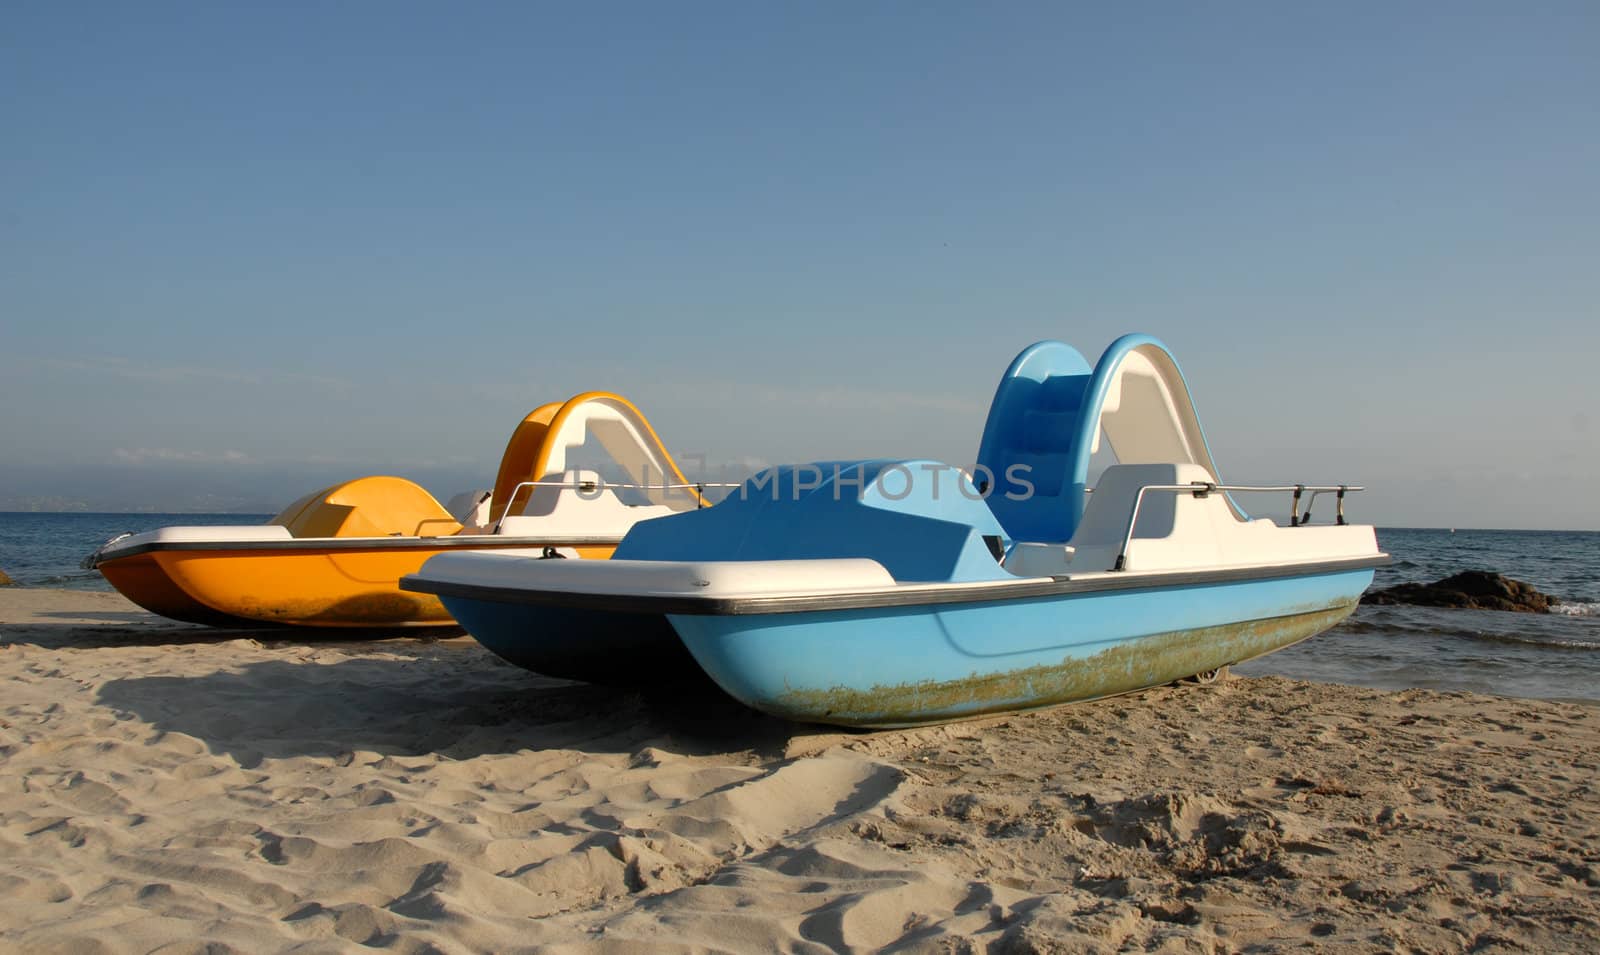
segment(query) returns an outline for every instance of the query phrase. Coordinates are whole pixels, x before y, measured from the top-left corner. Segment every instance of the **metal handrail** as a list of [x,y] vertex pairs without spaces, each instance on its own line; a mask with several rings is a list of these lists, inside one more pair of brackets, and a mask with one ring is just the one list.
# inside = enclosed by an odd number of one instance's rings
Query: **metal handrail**
[[708,488],[738,488],[740,484],[730,483],[703,482],[676,484],[643,484],[617,483],[602,480],[558,483],[545,481],[523,481],[514,486],[509,493],[506,506],[496,522],[496,527],[508,516],[521,489],[536,487],[563,489],[575,489],[581,492],[594,492],[609,488],[658,490],[695,489],[697,496],[697,508],[705,508],[704,490]]
[[100,556],[113,544],[132,536],[134,532],[123,532],[111,538],[102,544],[94,551],[80,562],[80,568],[86,570],[96,569],[98,565]]
[[[1264,486],[1227,485],[1210,482],[1191,482],[1187,484],[1157,485],[1144,485],[1139,488],[1123,540],[1112,569],[1116,571],[1124,571],[1128,549],[1131,545],[1144,495],[1148,491],[1175,492],[1190,492],[1197,498],[1204,498],[1214,491],[1235,492],[1292,492],[1291,526],[1303,526],[1309,522],[1312,504],[1319,493],[1336,493],[1338,501],[1336,524],[1341,526],[1346,524],[1343,506],[1345,493],[1365,490],[1365,486],[1340,485],[1318,486],[1301,484]],[[1313,492],[1303,517],[1299,515],[1299,504],[1302,494],[1307,491]]]

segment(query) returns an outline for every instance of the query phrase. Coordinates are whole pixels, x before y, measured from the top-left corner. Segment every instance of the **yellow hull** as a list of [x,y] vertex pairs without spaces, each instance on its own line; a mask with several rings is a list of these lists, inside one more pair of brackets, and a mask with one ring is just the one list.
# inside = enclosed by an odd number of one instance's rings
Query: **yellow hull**
[[[455,623],[435,596],[399,591],[398,578],[417,571],[426,560],[448,548],[373,545],[369,548],[320,548],[309,542],[307,547],[264,551],[242,549],[164,550],[108,560],[98,567],[110,582],[130,600],[162,616],[216,626],[246,627],[273,624],[319,627],[451,626]],[[602,559],[611,556],[614,544],[573,547],[583,558]],[[508,541],[499,548],[537,546],[525,541]],[[482,543],[481,549],[497,549],[491,538]]]
[[180,588],[149,553],[104,562],[98,566],[104,577],[124,596],[146,610],[171,619],[217,627],[257,627],[260,622],[219,612],[194,598]]

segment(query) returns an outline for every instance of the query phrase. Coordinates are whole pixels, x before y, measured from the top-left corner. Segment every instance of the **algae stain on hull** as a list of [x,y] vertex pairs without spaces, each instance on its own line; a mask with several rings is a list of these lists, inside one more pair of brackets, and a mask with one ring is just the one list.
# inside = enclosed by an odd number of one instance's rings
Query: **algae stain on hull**
[[272,602],[247,597],[242,600],[248,614],[256,619],[316,627],[355,627],[434,626],[453,625],[454,621],[436,597],[377,590],[336,600],[275,598]]
[[1103,698],[1163,684],[1277,651],[1335,626],[1356,609],[1355,600],[1317,609],[1251,621],[1167,632],[1128,640],[1092,656],[998,673],[972,675],[963,679],[874,686],[870,688],[791,689],[761,709],[789,719],[870,728],[889,728],[969,718],[986,714]]

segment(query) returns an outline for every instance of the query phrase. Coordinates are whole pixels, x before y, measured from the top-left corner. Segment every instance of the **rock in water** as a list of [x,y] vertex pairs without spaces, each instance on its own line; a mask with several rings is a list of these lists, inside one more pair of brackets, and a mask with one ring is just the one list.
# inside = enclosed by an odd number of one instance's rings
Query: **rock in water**
[[1363,603],[1383,605],[1402,604],[1436,607],[1501,610],[1518,612],[1547,613],[1559,602],[1558,598],[1543,593],[1528,584],[1486,571],[1465,571],[1430,584],[1410,583],[1367,593],[1362,599]]
[[8,586],[14,583],[10,577],[2,570],[0,570],[0,586]]

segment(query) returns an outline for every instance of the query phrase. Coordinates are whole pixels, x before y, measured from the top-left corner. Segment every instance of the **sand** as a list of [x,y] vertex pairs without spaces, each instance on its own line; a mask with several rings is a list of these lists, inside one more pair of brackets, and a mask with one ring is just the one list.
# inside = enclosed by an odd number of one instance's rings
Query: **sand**
[[0,950],[24,952],[504,952],[524,950],[909,951],[957,952],[1592,951],[1600,950],[1600,716],[1588,706],[1422,691],[1390,692],[1262,678],[1162,688],[1114,700],[919,730],[850,734],[778,722],[722,700],[658,698],[541,678],[502,664],[462,636],[351,641],[339,634],[221,633],[159,621],[108,593],[0,590]]

